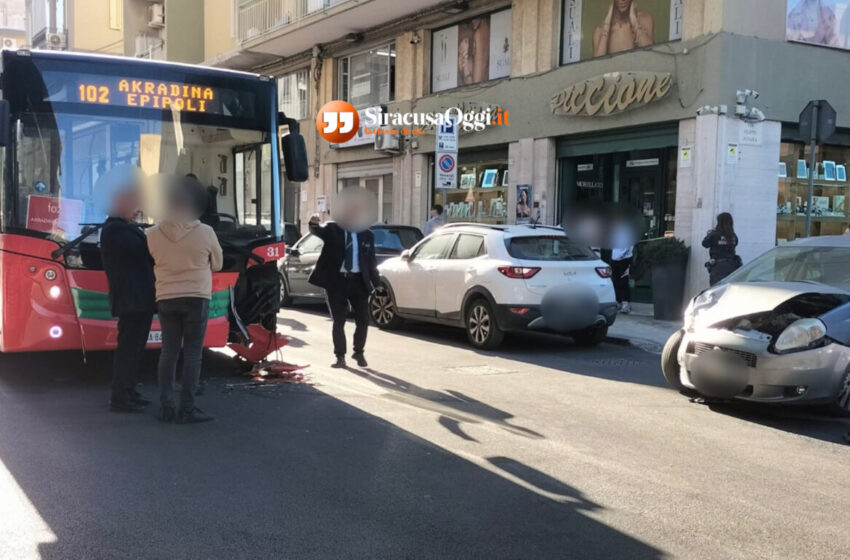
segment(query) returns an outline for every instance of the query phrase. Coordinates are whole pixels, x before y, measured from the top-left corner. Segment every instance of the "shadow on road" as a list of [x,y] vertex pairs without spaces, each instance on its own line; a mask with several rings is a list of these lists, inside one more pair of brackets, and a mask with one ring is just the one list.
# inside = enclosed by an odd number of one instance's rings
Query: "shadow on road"
[[543,435],[532,430],[512,424],[509,420],[515,417],[511,414],[486,404],[460,392],[452,390],[440,391],[422,388],[403,379],[369,368],[359,369],[349,368],[353,373],[388,391],[390,399],[412,406],[440,414],[439,423],[455,435],[469,441],[477,441],[462,430],[462,423],[477,424],[484,422],[498,426],[513,434],[536,439],[544,439]]
[[[586,558],[591,557],[662,558],[663,552],[585,515],[588,510],[599,509],[574,488],[507,457],[489,459],[497,474],[303,384],[262,400],[245,391],[222,392],[224,381],[215,374],[200,405],[219,419],[214,423],[190,426],[167,425],[155,420],[152,411],[142,415],[115,415],[105,411],[106,375],[64,363],[60,355],[0,356],[0,460],[12,477],[0,481],[18,486],[49,531],[22,530],[0,543],[0,557],[57,559],[90,557],[105,558]],[[464,405],[505,425],[508,415],[472,401]],[[371,373],[376,382],[397,385],[397,381]],[[466,397],[443,393],[438,404]],[[53,376],[62,371],[61,385]]]
[[827,442],[845,444],[843,436],[850,428],[850,419],[830,416],[817,407],[776,406],[764,404],[744,402],[722,402],[709,404],[709,408],[714,412],[782,431]]

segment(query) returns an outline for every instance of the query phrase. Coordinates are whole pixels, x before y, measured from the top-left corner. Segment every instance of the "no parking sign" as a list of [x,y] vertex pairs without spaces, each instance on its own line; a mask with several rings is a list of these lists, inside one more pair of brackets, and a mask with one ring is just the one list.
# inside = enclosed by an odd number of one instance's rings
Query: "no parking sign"
[[457,188],[456,155],[448,153],[438,154],[436,170],[436,188],[452,189]]

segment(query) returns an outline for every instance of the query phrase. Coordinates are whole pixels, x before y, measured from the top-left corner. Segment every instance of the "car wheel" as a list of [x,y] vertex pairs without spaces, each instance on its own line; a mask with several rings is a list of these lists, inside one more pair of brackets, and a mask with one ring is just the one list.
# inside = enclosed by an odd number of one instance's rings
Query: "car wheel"
[[376,326],[381,329],[394,329],[400,327],[404,320],[397,315],[395,305],[388,289],[381,293],[373,293],[370,297],[369,304],[370,314],[373,321]]
[[829,412],[835,416],[846,417],[850,417],[850,368],[845,373],[839,392],[834,402],[829,407]]
[[600,344],[606,339],[608,331],[608,324],[603,325],[596,325],[581,331],[570,334],[578,346],[589,347],[597,346]]
[[699,393],[682,385],[680,376],[681,370],[678,360],[678,354],[684,335],[684,330],[678,330],[668,339],[662,351],[661,360],[661,366],[664,377],[668,385],[675,389],[685,396],[692,397],[700,396]]
[[293,303],[293,299],[290,292],[285,276],[281,272],[280,277],[280,301],[281,307],[290,307]]
[[473,346],[480,349],[493,349],[497,347],[502,343],[505,333],[496,322],[495,316],[491,307],[487,300],[480,298],[473,301],[469,307],[466,314],[466,328],[468,339]]

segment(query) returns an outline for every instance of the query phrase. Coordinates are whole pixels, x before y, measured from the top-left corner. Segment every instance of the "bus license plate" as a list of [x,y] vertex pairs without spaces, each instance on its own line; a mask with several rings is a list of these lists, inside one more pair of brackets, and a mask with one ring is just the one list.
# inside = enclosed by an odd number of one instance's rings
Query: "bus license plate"
[[162,344],[162,331],[150,331],[148,335],[147,344]]

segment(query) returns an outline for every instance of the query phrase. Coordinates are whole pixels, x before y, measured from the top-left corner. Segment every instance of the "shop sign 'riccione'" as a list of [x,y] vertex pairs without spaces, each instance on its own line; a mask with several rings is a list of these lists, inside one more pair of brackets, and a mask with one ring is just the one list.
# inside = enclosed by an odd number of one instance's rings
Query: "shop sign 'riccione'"
[[668,95],[672,87],[672,73],[636,72],[618,72],[606,74],[577,83],[554,94],[551,99],[550,106],[554,114],[582,116],[608,116],[634,109],[662,99]]

